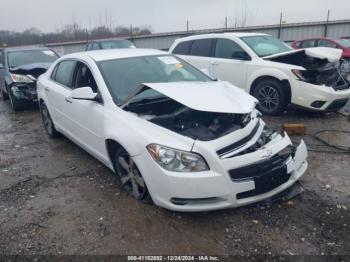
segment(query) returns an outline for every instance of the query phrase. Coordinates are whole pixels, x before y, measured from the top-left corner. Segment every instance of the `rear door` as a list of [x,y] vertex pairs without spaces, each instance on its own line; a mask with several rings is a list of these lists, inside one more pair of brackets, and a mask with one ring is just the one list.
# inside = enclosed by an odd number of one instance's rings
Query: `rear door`
[[207,39],[201,39],[183,42],[176,46],[172,53],[175,54],[179,54],[181,58],[182,58],[195,66],[199,69],[206,69],[210,72],[210,59],[214,54],[215,42],[215,38],[209,38]]
[[74,72],[77,62],[73,60],[62,60],[55,68],[52,74],[49,86],[44,87],[48,101],[47,105],[55,124],[59,130],[68,136],[72,137],[71,130],[71,122],[69,114],[69,109],[71,102],[69,98],[71,95],[73,83],[73,78]]
[[219,38],[216,42],[215,51],[215,55],[210,61],[210,75],[221,80],[228,81],[240,88],[244,89],[246,81],[247,67],[251,62],[243,58],[245,53],[247,59],[250,57],[241,46],[232,40],[224,38]]

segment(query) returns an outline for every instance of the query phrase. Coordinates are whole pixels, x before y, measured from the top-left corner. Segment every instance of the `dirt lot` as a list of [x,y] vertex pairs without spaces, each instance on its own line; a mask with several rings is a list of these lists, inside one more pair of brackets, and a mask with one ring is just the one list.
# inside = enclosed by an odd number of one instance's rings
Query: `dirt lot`
[[[12,113],[7,103],[0,101],[0,254],[213,254],[217,255],[232,254],[240,255],[273,254],[350,255],[350,154],[342,154],[310,152],[309,160],[310,165],[307,173],[301,181],[306,191],[294,199],[271,204],[267,203],[231,210],[208,213],[187,214],[170,212],[151,205],[141,204],[127,196],[120,188],[120,184],[108,169],[67,139],[49,140],[40,122],[39,114],[35,109],[19,113]],[[338,114],[324,116],[293,112],[284,117],[265,119],[271,126],[280,129],[283,121],[294,122],[306,122],[309,133],[328,128],[346,130],[350,131],[350,124],[345,117]],[[331,137],[333,142],[349,144],[349,135]],[[305,138],[311,149],[328,149],[313,145],[319,143],[309,137]]]

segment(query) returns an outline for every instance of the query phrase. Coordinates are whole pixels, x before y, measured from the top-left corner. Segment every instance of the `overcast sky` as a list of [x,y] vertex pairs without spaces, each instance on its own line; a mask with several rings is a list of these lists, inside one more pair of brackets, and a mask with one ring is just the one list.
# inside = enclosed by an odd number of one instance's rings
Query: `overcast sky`
[[0,30],[12,30],[21,31],[31,27],[35,27],[45,32],[57,30],[74,21],[87,28],[105,24],[116,26],[132,24],[136,26],[150,25],[154,32],[162,32],[186,30],[186,20],[189,19],[190,29],[219,28],[224,27],[226,15],[229,26],[245,24],[250,25],[275,24],[279,22],[279,13],[284,12],[284,19],[287,23],[296,22],[325,20],[328,8],[331,10],[331,19],[350,19],[350,0],[15,0],[0,0]]

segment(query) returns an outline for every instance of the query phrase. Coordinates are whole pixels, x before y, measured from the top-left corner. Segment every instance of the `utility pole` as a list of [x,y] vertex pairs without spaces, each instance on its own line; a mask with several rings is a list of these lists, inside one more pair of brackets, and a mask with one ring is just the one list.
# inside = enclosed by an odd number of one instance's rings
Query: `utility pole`
[[283,13],[281,12],[280,16],[280,20],[278,34],[278,38],[281,39],[282,25]]
[[189,20],[187,20],[186,25],[186,30],[188,34],[189,31]]
[[132,39],[133,35],[133,27],[131,23],[130,25],[130,36]]
[[328,33],[328,27],[330,16],[330,10],[328,10],[326,24],[325,23],[325,28],[324,37],[327,37]]
[[228,27],[228,19],[226,15],[225,20],[225,28],[227,31]]

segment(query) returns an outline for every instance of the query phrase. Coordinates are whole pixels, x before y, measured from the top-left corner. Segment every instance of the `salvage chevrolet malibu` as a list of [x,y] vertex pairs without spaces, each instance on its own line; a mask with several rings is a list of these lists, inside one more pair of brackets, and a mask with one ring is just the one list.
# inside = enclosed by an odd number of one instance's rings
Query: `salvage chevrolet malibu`
[[270,35],[253,33],[223,33],[188,37],[176,40],[170,49],[171,53],[179,55],[187,61],[201,69],[207,69],[211,76],[227,81],[245,90],[259,100],[258,108],[262,113],[270,115],[277,115],[283,112],[289,104],[315,111],[335,111],[345,106],[350,97],[350,84],[339,72],[339,61],[342,55],[342,50],[322,47],[294,50],[286,44]]
[[51,64],[53,62],[58,58],[57,54],[53,51],[47,48],[39,47],[41,48],[5,48],[0,55],[0,93],[5,101],[9,98],[12,109],[15,111],[21,110],[26,106],[34,103],[37,104],[36,84],[36,80],[40,75],[46,71]]
[[64,56],[51,66],[49,70],[39,78],[37,85],[40,107],[44,126],[50,137],[54,138],[62,133],[102,162],[118,175],[125,190],[133,197],[144,202],[152,201],[157,205],[171,210],[184,211],[206,211],[240,206],[267,199],[291,187],[304,173],[307,167],[307,150],[303,141],[297,146],[293,146],[287,134],[281,135],[266,127],[255,107],[256,99],[227,82],[214,81],[202,72],[183,61],[162,51],[142,49],[92,51]]

